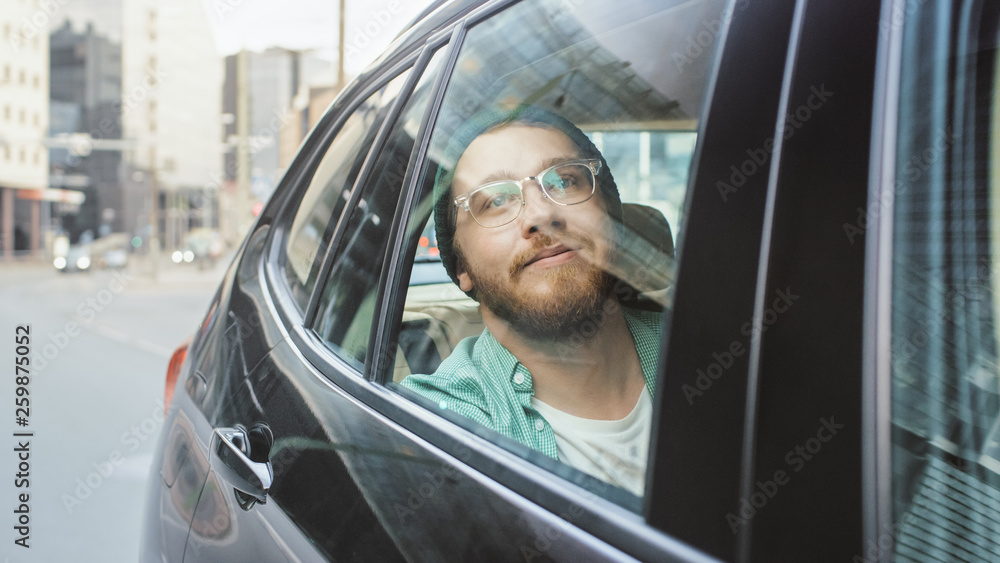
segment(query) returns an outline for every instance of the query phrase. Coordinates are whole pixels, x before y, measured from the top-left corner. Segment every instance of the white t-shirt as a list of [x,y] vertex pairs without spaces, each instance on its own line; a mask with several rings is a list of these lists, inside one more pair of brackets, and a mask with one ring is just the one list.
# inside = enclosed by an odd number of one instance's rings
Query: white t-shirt
[[603,480],[626,489],[639,496],[643,495],[651,421],[652,405],[648,392],[644,390],[632,412],[620,420],[597,420],[578,417],[563,412],[533,397],[532,404],[551,426],[554,432],[560,461]]

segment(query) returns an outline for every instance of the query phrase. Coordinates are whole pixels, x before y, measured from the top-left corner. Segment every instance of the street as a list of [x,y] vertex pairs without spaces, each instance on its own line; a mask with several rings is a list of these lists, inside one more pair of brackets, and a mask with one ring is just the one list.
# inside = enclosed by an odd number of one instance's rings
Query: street
[[[119,271],[61,274],[46,263],[0,264],[1,358],[5,375],[0,381],[0,432],[6,435],[0,455],[0,529],[4,562],[94,561],[134,561],[138,558],[139,536],[143,520],[146,484],[153,452],[162,425],[164,382],[168,360],[174,349],[192,333],[202,317],[228,263],[228,258],[211,270],[200,270],[191,264],[177,265],[165,261],[160,264],[156,281],[138,264]],[[16,350],[15,333],[21,325],[30,325],[31,370],[26,391],[18,391],[15,357],[26,349]],[[17,395],[31,399],[28,412],[16,412]]]

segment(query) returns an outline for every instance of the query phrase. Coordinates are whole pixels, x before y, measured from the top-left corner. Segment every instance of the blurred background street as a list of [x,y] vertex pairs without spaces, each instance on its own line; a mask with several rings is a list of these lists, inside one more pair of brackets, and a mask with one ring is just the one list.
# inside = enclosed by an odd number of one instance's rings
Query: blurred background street
[[[12,371],[14,326],[31,324],[33,354],[36,359],[30,385],[31,397],[30,430],[35,433],[31,443],[31,524],[30,551],[13,546],[11,505],[19,491],[12,487],[16,461],[12,449],[16,444],[13,400],[2,401],[0,427],[7,436],[1,453],[3,513],[0,522],[5,530],[1,552],[10,561],[136,561],[145,492],[153,449],[160,430],[166,366],[172,351],[194,330],[205,311],[228,262],[228,256],[211,269],[198,269],[195,265],[163,262],[155,282],[138,267],[134,270],[60,274],[47,262],[18,263],[0,268],[0,300],[4,310],[2,328],[6,344],[0,348],[5,371]],[[1,382],[0,396],[10,398],[14,390],[13,372]],[[70,322],[80,327],[79,331],[66,329]]]
[[[178,0],[163,4],[149,0],[0,0],[0,332],[0,365],[0,430],[6,434],[0,455],[0,562],[136,561],[151,454],[160,431],[165,372],[171,353],[198,326],[236,248],[276,187],[301,142],[332,101],[430,1],[361,0]],[[30,550],[14,545],[19,491],[14,485],[18,467],[15,413],[14,331],[18,324],[32,325],[32,347],[30,485]]]

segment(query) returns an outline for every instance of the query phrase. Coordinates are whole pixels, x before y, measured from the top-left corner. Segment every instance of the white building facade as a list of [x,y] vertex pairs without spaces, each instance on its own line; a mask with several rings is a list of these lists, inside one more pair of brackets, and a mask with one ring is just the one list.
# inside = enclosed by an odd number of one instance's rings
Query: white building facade
[[48,185],[48,153],[44,141],[48,128],[49,106],[49,47],[47,25],[52,16],[35,0],[6,0],[0,14],[0,31],[2,38],[0,45],[0,255],[7,258],[22,254],[38,254],[41,249],[42,196]]

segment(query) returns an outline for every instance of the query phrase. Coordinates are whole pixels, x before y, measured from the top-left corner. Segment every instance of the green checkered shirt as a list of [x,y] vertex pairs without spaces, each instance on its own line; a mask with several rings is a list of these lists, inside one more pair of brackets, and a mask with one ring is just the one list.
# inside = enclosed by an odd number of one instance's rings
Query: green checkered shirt
[[[443,361],[435,373],[430,375],[415,374],[405,378],[401,384],[438,403],[440,408],[451,410],[551,457],[558,459],[555,435],[550,425],[531,404],[533,393],[532,377],[528,370],[485,329],[480,337],[469,337],[462,340],[451,355]],[[661,313],[627,309],[623,309],[627,325],[633,337],[647,389],[651,396],[654,392],[658,351],[661,337]]]

